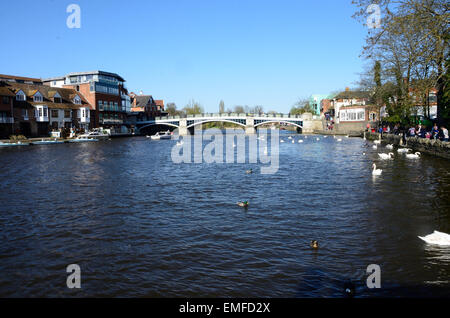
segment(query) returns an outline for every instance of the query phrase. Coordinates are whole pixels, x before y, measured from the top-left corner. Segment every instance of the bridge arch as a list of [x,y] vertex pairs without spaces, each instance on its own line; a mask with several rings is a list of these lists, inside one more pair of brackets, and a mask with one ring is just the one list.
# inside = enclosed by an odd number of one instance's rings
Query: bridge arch
[[211,119],[203,120],[198,122],[194,122],[194,123],[187,126],[187,128],[191,128],[197,125],[198,125],[211,122],[226,122],[242,126],[242,127],[246,127],[246,124],[241,123],[236,121],[224,119],[216,118],[218,119]]
[[257,128],[257,127],[265,124],[276,123],[284,123],[292,125],[297,127],[303,129],[302,125],[300,125],[296,123],[280,119],[281,120],[270,120],[259,123],[254,125],[255,128]]
[[179,126],[174,124],[168,123],[151,123],[149,124],[145,124],[144,126],[140,127],[139,128],[138,126],[139,130],[149,127],[154,126],[170,126],[172,127],[179,128]]

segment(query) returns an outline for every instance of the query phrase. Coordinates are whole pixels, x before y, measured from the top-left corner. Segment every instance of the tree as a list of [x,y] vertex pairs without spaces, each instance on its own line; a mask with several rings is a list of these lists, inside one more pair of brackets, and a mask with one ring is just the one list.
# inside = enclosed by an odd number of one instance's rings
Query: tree
[[224,113],[225,111],[225,104],[223,100],[221,100],[219,104],[219,113]]
[[234,107],[234,112],[237,113],[245,113],[245,110],[243,106],[237,105]]
[[175,103],[171,102],[172,103],[167,103],[166,107],[165,108],[166,112],[170,115],[168,116],[180,116],[184,115],[184,112],[181,110],[177,110],[177,107]]
[[199,103],[194,100],[191,100],[183,109],[183,110],[186,114],[187,115],[191,115],[200,114],[204,112],[203,108]]
[[[416,105],[421,102],[427,111],[428,101],[428,95],[431,88],[437,88],[438,119],[443,120],[442,110],[445,109],[445,81],[444,76],[448,67],[445,63],[449,53],[449,25],[450,17],[448,0],[381,0],[377,2],[383,15],[380,27],[369,31],[363,51],[363,55],[368,59],[379,61],[384,67],[381,76],[396,87],[389,86],[389,91],[393,96],[396,114],[407,117],[417,110]],[[368,15],[366,10],[373,0],[352,0],[359,10],[353,16],[365,23]]]
[[309,99],[307,98],[300,98],[292,107],[290,111],[290,114],[295,115],[300,115],[307,112],[313,113],[314,111],[309,102]]

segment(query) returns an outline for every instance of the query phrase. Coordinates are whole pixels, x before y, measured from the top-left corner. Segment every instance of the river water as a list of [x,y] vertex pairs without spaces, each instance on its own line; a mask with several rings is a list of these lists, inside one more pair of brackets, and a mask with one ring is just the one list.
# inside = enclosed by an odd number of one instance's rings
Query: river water
[[[450,234],[450,164],[448,160],[424,155],[416,161],[395,152],[395,159],[381,162],[376,153],[389,151],[382,148],[375,150],[360,138],[343,138],[342,143],[333,138],[301,137],[305,143],[280,143],[279,170],[274,174],[259,174],[260,164],[174,164],[170,157],[175,141],[152,141],[144,137],[125,138],[95,143],[48,145],[0,149],[0,297],[64,297],[68,296],[175,297],[342,297],[345,283],[350,280],[355,285],[357,297],[379,296],[383,297],[450,296],[450,247],[429,246],[418,238],[438,230]],[[66,266],[77,263],[81,269],[81,289],[67,289]],[[369,289],[366,285],[368,264],[379,264],[381,271],[381,289]],[[371,169],[373,161],[384,171],[380,177],[372,178]],[[250,200],[248,210],[236,205],[238,200]],[[309,244],[312,239],[319,241],[320,249],[312,250]],[[249,168],[255,169],[253,174],[244,173]]]

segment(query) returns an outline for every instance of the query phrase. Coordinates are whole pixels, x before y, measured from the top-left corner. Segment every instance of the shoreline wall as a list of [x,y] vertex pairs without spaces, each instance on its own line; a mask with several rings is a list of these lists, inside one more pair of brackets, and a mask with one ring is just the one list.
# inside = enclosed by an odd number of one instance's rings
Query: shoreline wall
[[[412,137],[406,137],[406,145],[401,145],[402,135],[387,134],[383,134],[382,141],[383,144],[392,144],[397,145],[403,147],[411,148],[414,152],[416,151],[427,154],[437,156],[443,158],[450,159],[450,142],[445,142],[438,140],[424,138]],[[380,135],[379,133],[373,133],[365,132],[367,140],[378,140]]]

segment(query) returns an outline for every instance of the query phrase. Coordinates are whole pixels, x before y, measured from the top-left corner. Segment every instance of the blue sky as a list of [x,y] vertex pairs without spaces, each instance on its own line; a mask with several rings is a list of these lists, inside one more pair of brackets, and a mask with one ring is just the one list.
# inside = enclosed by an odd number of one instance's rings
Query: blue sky
[[[0,1],[0,33],[4,42],[0,54],[0,73],[45,78],[78,71],[103,70],[117,73],[126,79],[130,91],[142,91],[166,102],[175,102],[180,109],[193,99],[201,103],[206,111],[217,111],[219,102],[223,98],[227,109],[238,105],[262,105],[266,111],[273,110],[287,112],[298,99],[313,94],[323,94],[355,85],[364,63],[359,57],[367,29],[350,17],[355,9],[349,0],[296,0],[292,1],[236,0],[199,0],[125,1],[75,0],[67,1],[53,0],[25,1]],[[68,29],[66,8],[71,2],[81,6],[81,29]]]

